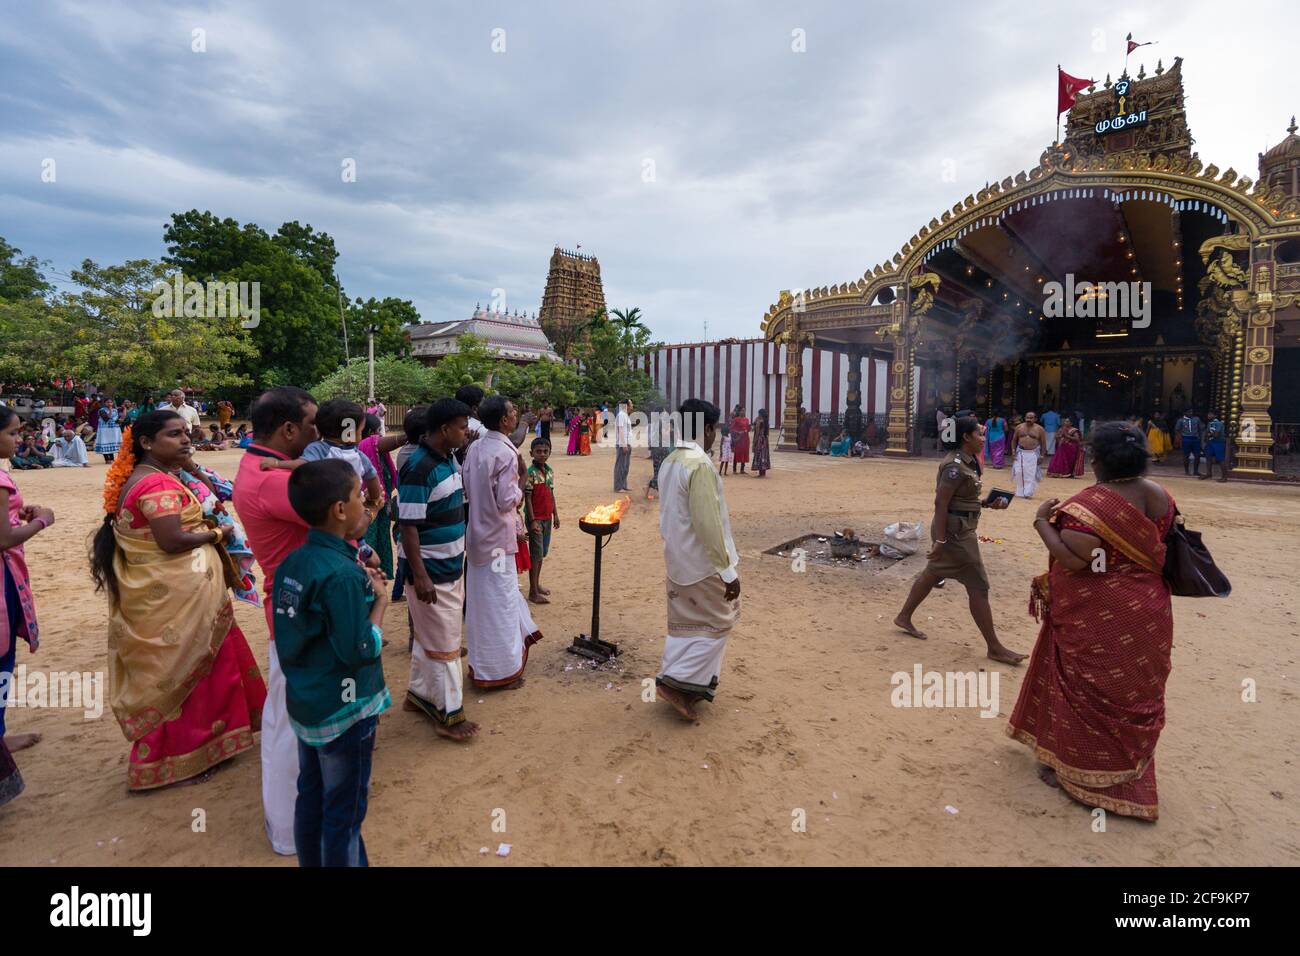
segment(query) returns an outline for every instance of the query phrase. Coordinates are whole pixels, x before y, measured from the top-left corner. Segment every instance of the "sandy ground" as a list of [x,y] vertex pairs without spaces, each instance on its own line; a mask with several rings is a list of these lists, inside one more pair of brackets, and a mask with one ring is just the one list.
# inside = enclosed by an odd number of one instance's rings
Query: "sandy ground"
[[[655,506],[639,496],[605,553],[601,635],[623,646],[622,668],[592,673],[564,649],[590,620],[592,539],[576,530],[576,515],[611,499],[612,451],[599,450],[590,459],[554,458],[562,518],[544,574],[556,602],[534,612],[546,639],[535,648],[524,689],[487,695],[467,692],[467,711],[486,729],[470,746],[440,741],[420,716],[396,708],[382,719],[365,836],[374,864],[1088,864],[1131,865],[1300,864],[1300,711],[1295,546],[1300,537],[1300,488],[1170,479],[1168,486],[1236,585],[1229,601],[1175,599],[1174,667],[1168,686],[1168,724],[1157,749],[1162,818],[1155,826],[1112,816],[1104,833],[1094,832],[1089,811],[1040,783],[1030,753],[1003,734],[1023,672],[1001,666],[999,717],[985,720],[974,710],[893,708],[890,675],[899,670],[975,670],[987,664],[959,587],[935,593],[916,618],[932,639],[923,644],[901,636],[889,625],[921,560],[915,557],[874,578],[858,570],[810,567],[803,575],[764,550],[807,531],[852,527],[870,536],[895,519],[928,520],[935,466],[931,461],[850,461],[776,452],[768,479],[725,479],[743,581],[743,620],[732,638],[717,700],[694,726],[678,720],[664,703],[642,702],[642,681],[657,669],[663,628],[662,553]],[[44,741],[17,755],[28,790],[0,813],[0,865],[293,865],[271,853],[262,830],[257,752],[239,756],[207,783],[132,796],[125,791],[127,746],[110,713],[90,722],[77,711],[11,710],[10,732],[40,731]],[[38,656],[19,649],[18,662],[49,669],[104,670],[106,601],[90,591],[83,545],[98,520],[103,463],[87,469],[16,473],[26,501],[53,506],[60,520],[27,548],[44,636]],[[986,515],[981,530],[1004,543],[984,545],[1000,632],[1009,646],[1030,651],[1037,627],[1025,611],[1029,579],[1046,565],[1027,503]],[[395,699],[404,694],[408,667],[404,606],[395,603],[387,616],[386,675]],[[239,620],[260,660],[265,660],[266,628],[260,611],[240,605]],[[232,476],[240,452],[203,453],[203,461]],[[1068,496],[1083,483],[1048,479],[1039,496]],[[633,486],[644,490],[651,464],[639,450],[632,466]],[[1242,703],[1242,681],[1257,683],[1258,703]],[[194,809],[206,811],[207,832],[191,831]],[[479,852],[511,843],[508,860]],[[798,810],[806,812],[806,833],[791,828]],[[992,483],[1012,488],[1005,471]]]

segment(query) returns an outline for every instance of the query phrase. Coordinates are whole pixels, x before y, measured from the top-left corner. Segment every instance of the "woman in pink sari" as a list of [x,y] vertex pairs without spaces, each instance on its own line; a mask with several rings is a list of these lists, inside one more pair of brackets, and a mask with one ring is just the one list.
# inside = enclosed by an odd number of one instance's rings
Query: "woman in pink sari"
[[177,476],[191,462],[191,443],[184,419],[172,411],[156,410],[139,417],[105,480],[105,520],[94,540],[90,566],[97,589],[108,590],[110,614],[108,641],[109,689],[112,710],[131,746],[127,789],[138,792],[192,779],[201,780],[217,765],[254,746],[253,733],[259,729],[266,690],[257,664],[235,619],[218,546],[233,530],[205,522],[199,501]]
[[1057,436],[1055,452],[1048,466],[1047,473],[1049,477],[1083,477],[1085,453],[1082,443],[1082,436],[1069,417],[1063,417]]
[[1173,631],[1170,591],[1163,575],[1166,535],[1175,517],[1175,502],[1161,486],[1143,477],[1149,456],[1142,430],[1124,423],[1109,423],[1096,427],[1091,441],[1097,482],[1061,504],[1054,498],[1041,505],[1034,525],[1049,552],[1049,570],[1034,580],[1030,608],[1043,622],[1007,733],[1030,747],[1043,765],[1041,779],[1088,807],[1153,821],[1158,815],[1154,752],[1165,721],[1164,690],[1170,672]]
[[[12,674],[15,668],[17,645],[20,639],[27,641],[29,654],[39,647],[39,631],[23,545],[54,522],[54,512],[50,509],[26,504],[8,471],[0,470],[0,571],[4,575],[0,587],[0,673]],[[41,735],[35,733],[7,734],[5,701],[0,697],[0,806],[19,794],[24,786],[10,753],[38,744]],[[22,431],[22,420],[12,408],[0,405],[0,458],[9,459],[14,455]],[[0,695],[8,688],[0,684]]]
[[568,431],[569,439],[566,451],[566,455],[579,455],[582,417],[582,413],[576,410],[568,422]]

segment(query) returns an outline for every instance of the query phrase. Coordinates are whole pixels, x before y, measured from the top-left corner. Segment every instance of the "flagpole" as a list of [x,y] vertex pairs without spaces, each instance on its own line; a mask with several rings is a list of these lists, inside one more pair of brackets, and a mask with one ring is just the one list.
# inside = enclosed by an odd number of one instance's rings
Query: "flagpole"
[[1057,110],[1055,118],[1055,135],[1053,143],[1054,146],[1059,145],[1060,131],[1060,110],[1059,112],[1060,100],[1061,68],[1058,62],[1058,97]]

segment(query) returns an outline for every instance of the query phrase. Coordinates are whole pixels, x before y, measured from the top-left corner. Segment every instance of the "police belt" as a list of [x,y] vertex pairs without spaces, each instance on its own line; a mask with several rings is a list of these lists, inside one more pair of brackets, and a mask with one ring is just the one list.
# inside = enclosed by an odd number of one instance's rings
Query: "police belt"
[[979,517],[980,513],[980,510],[965,510],[950,508],[948,510],[948,514],[966,518]]

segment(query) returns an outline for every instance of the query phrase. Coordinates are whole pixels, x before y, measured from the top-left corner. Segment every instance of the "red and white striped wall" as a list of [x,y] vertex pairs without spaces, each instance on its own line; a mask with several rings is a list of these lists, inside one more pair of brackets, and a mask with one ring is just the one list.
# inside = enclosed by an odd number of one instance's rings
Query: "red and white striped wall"
[[[767,408],[774,428],[782,420],[786,379],[786,347],[758,339],[735,341],[668,345],[644,357],[643,367],[659,390],[665,394],[672,409],[688,398],[704,398],[728,413],[739,402],[752,418],[759,408]],[[842,353],[805,347],[802,357],[803,404],[814,413],[843,415],[848,391],[848,357]],[[865,415],[885,415],[889,362],[879,353],[862,358],[863,393],[862,410]]]

